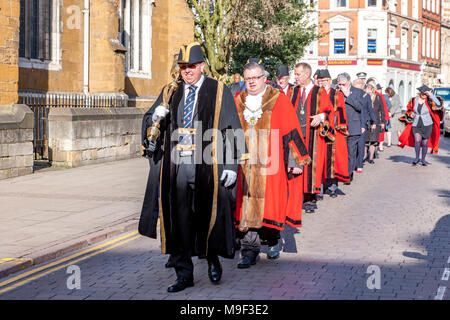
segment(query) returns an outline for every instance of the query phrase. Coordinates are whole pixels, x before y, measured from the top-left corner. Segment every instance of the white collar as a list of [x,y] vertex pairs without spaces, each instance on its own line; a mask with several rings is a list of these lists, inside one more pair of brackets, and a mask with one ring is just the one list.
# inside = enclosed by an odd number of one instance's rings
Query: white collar
[[[194,86],[196,86],[196,92],[200,91],[198,89],[200,88],[204,81],[205,77],[203,74],[202,74],[201,78],[194,84],[193,85]],[[188,90],[188,89],[191,85],[184,83],[184,90]]]
[[266,83],[264,90],[260,93],[256,95],[251,95],[247,90],[248,96],[253,97],[262,97],[265,93],[267,89],[267,85]]

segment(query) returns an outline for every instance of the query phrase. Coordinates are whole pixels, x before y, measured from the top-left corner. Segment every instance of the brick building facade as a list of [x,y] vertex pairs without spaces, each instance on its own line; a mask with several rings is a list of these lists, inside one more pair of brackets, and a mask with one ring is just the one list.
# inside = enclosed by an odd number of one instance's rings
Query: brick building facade
[[[348,72],[354,80],[357,73],[361,71],[367,72],[369,78],[373,78],[384,87],[390,86],[399,94],[404,108],[410,96],[415,95],[415,89],[423,83],[424,72],[426,66],[439,68],[440,54],[440,41],[436,41],[440,24],[437,12],[432,11],[434,32],[430,32],[434,38],[424,38],[423,5],[427,6],[426,1],[434,4],[435,11],[439,4],[440,0],[319,0],[316,4],[316,12],[313,16],[313,22],[319,26],[319,40],[315,41],[308,47],[302,60],[309,62],[314,69],[327,67],[333,77],[342,72]],[[423,49],[424,43],[429,44],[430,56],[424,59]],[[432,23],[427,21],[426,28]],[[438,79],[435,72],[432,77]]]
[[13,0],[2,0],[0,15],[0,69],[0,105],[18,102],[18,95],[23,96],[32,93],[46,93],[51,92],[63,95],[76,93],[94,95],[128,95],[128,106],[147,106],[153,101],[163,85],[169,80],[169,72],[174,55],[181,44],[192,41],[194,37],[192,14],[184,0],[122,0],[100,1],[72,0],[41,0],[35,1]]

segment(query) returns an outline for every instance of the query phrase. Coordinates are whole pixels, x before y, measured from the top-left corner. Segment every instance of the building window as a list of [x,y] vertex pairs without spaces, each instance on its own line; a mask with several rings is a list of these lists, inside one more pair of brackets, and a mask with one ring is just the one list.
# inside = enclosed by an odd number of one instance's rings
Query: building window
[[336,7],[345,7],[347,6],[346,1],[348,0],[335,0],[336,2]]
[[368,38],[368,43],[367,52],[370,53],[376,53],[376,49],[377,47],[376,43],[377,33],[377,29],[368,29],[368,35],[367,40]]
[[427,8],[425,8],[429,11],[431,11],[431,0],[427,0]]
[[426,31],[425,27],[422,27],[422,55],[423,57],[426,56],[426,41],[425,43],[426,39]]
[[396,12],[397,2],[397,0],[392,0],[388,2],[389,10],[393,12]]
[[401,34],[401,59],[406,60],[407,58],[408,43],[407,39],[407,35],[408,33],[406,29],[402,29]]
[[405,16],[408,16],[408,0],[402,0],[401,3],[401,14]]
[[418,19],[419,11],[419,0],[413,0],[412,5],[412,17]]
[[433,28],[431,31],[431,58],[435,59],[435,31]]
[[425,28],[427,29],[426,36],[426,56],[429,57],[430,57],[430,28]]
[[151,58],[152,54],[151,41],[152,34],[151,33],[151,22],[152,8],[150,0],[122,0],[122,11],[119,15],[122,20],[120,30],[119,38],[127,49],[126,62],[127,60],[126,67],[127,76],[132,77],[138,77],[151,78]]
[[419,33],[417,32],[413,32],[412,37],[412,60],[417,61],[418,61],[418,55],[419,51],[418,47],[419,43]]
[[334,54],[345,54],[346,52],[346,29],[334,29]]
[[19,46],[19,58],[20,56],[19,66],[27,68],[45,68],[58,67],[59,59],[59,17],[60,13],[59,4],[59,0],[40,0],[34,1],[20,0],[20,23]]
[[435,0],[432,0],[431,5],[431,10],[432,12],[436,12],[435,9]]
[[440,57],[440,45],[439,30],[436,30],[436,59],[439,59]]
[[376,7],[377,5],[377,0],[368,0],[367,5],[369,7]]
[[389,50],[389,55],[391,56],[395,56],[396,54],[396,47],[398,44],[398,38],[396,38],[396,27],[391,25],[389,28]]

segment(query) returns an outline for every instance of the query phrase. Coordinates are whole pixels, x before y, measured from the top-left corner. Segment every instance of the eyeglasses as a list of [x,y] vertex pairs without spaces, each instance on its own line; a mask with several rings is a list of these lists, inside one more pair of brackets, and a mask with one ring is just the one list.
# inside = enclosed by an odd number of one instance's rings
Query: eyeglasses
[[191,69],[196,69],[197,65],[198,64],[185,64],[183,65],[179,65],[180,70]]
[[345,86],[345,84],[339,83],[338,82],[338,86]]
[[261,76],[254,77],[244,78],[244,81],[247,82],[255,81],[265,76],[266,75],[259,75]]

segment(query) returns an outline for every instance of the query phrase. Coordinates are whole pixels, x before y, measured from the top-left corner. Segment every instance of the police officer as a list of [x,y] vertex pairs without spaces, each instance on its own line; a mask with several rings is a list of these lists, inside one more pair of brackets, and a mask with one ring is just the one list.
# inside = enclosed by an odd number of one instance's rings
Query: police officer
[[[194,285],[192,256],[206,257],[208,264],[208,275],[211,282],[217,283],[221,280],[222,269],[218,256],[233,258],[235,249],[235,237],[232,217],[234,208],[230,189],[235,183],[237,175],[237,155],[226,149],[227,159],[234,160],[225,163],[218,158],[223,146],[237,146],[233,132],[226,129],[242,129],[232,94],[229,89],[221,83],[203,75],[205,64],[201,46],[197,42],[180,47],[177,63],[180,69],[181,78],[175,91],[168,102],[169,109],[161,105],[164,89],[156,102],[144,116],[143,125],[143,141],[150,157],[161,153],[161,174],[153,174],[146,191],[154,195],[159,186],[160,194],[160,227],[162,252],[171,255],[170,263],[174,266],[177,277],[177,281],[167,288],[168,292],[177,292]],[[161,134],[156,143],[148,139],[144,133],[158,118],[162,118],[160,125]],[[150,203],[145,205],[149,214],[155,211],[155,197],[146,197]],[[215,138],[204,141],[202,132],[216,132]],[[143,227],[144,235],[153,236],[152,229]],[[145,214],[141,214],[141,220],[145,219]]]

